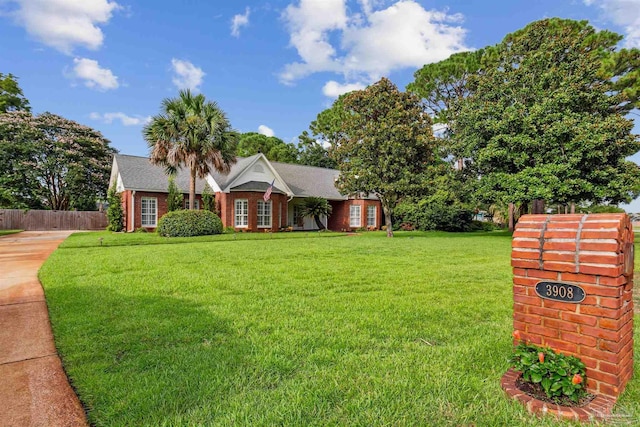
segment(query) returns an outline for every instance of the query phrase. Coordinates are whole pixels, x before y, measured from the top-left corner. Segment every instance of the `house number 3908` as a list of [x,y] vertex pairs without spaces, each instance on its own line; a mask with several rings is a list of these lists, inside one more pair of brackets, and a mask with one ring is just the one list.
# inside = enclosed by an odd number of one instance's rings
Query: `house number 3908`
[[586,295],[583,289],[576,285],[564,283],[543,281],[537,283],[535,288],[538,295],[543,298],[553,300],[572,303],[578,303],[583,301]]

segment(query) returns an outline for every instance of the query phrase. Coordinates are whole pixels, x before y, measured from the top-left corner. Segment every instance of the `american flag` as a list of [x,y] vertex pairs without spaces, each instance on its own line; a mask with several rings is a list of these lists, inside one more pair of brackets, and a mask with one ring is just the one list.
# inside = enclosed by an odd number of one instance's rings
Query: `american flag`
[[270,196],[271,196],[275,180],[276,179],[274,179],[271,184],[266,191],[263,197],[264,202],[266,202],[270,200]]

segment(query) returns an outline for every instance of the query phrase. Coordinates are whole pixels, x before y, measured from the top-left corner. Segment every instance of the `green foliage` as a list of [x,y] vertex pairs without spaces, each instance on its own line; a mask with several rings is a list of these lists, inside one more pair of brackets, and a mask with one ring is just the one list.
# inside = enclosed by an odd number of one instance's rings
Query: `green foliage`
[[207,235],[218,234],[222,233],[222,223],[220,218],[213,212],[206,210],[177,210],[163,215],[159,221],[157,230],[158,234],[164,237],[186,237]]
[[440,124],[442,131],[438,136],[443,139],[443,157],[452,154],[457,160],[468,156],[456,136],[455,128],[459,109],[457,105],[471,94],[468,82],[470,76],[478,73],[492,56],[492,49],[479,49],[481,50],[457,53],[440,62],[427,64],[414,73],[415,80],[407,86],[407,90],[412,92],[423,98],[427,113],[432,117],[435,124]]
[[421,100],[414,94],[400,92],[394,84],[384,77],[378,82],[363,90],[350,92],[337,99],[331,108],[320,113],[311,126],[312,132],[330,143],[329,155],[338,163],[340,174],[336,184],[342,194],[374,194],[380,199],[385,217],[388,237],[393,236],[392,229],[393,210],[401,197],[414,193],[424,187],[429,167],[438,162],[435,153],[436,142],[432,134],[430,118],[425,114]]
[[18,208],[69,210],[96,210],[96,200],[105,200],[108,185],[113,155],[116,151],[99,132],[62,117],[49,113],[44,113],[36,116],[24,111],[14,111],[0,114],[0,185],[3,189],[0,198]]
[[473,217],[473,213],[470,209],[457,205],[448,205],[436,200],[423,200],[417,201],[406,200],[398,204],[395,211],[395,224],[402,224],[401,228],[406,230],[413,229],[424,231],[436,230],[457,232],[470,231]]
[[321,223],[320,216],[329,216],[332,211],[332,207],[326,199],[319,197],[306,197],[302,202],[301,214],[306,217],[313,217],[317,227],[321,230],[326,229],[325,225]]
[[531,344],[519,343],[515,350],[511,360],[515,370],[522,372],[522,377],[524,381],[541,385],[548,398],[557,401],[564,397],[570,398],[573,402],[577,402],[586,395],[585,382],[586,384],[585,366],[578,357],[564,355],[556,352],[549,348],[543,348]]
[[268,136],[254,132],[241,133],[238,138],[237,155],[247,157],[260,153],[264,154],[270,161],[274,161],[288,163],[297,163],[298,150],[294,144],[286,143],[279,138],[272,136]]
[[109,190],[107,196],[107,201],[109,205],[107,211],[107,217],[108,223],[107,230],[110,231],[119,232],[123,230],[124,226],[124,212],[122,207],[121,196],[115,189],[115,183]]
[[171,173],[184,166],[190,170],[189,209],[195,209],[195,184],[197,176],[202,179],[212,170],[224,173],[229,171],[231,166],[236,160],[237,134],[233,131],[225,114],[214,101],[206,101],[203,94],[193,95],[188,89],[179,92],[179,97],[165,99],[162,103],[162,113],[153,117],[150,123],[144,127],[143,134],[151,151],[150,158],[152,163],[166,168],[167,172]]
[[580,213],[625,213],[626,211],[618,206],[612,205],[590,205],[586,206],[578,206],[576,210]]
[[202,195],[203,209],[208,210],[212,212],[216,211],[215,199],[215,195],[211,187],[206,182]]
[[[640,50],[634,49],[618,55],[615,50],[620,36],[605,30],[597,31],[585,21],[575,21],[553,18],[535,22],[506,37],[495,49],[495,65],[469,77],[468,86],[471,94],[458,103],[456,133],[465,147],[465,153],[473,160],[472,167],[479,178],[478,190],[485,203],[526,203],[538,199],[546,200],[548,204],[587,201],[615,203],[633,200],[640,192],[640,167],[625,159],[640,150],[640,141],[631,132],[634,123],[623,116],[629,103],[629,95],[620,84],[621,80],[633,84],[628,78],[640,56]],[[608,65],[613,61],[617,66]]]
[[300,164],[325,168],[337,169],[338,165],[329,155],[327,150],[319,143],[315,139],[311,137],[307,131],[303,131],[301,135],[298,138],[298,150],[299,148],[298,161]]
[[30,110],[29,101],[24,96],[22,91],[17,82],[17,77],[11,74],[12,73],[6,74],[0,73],[0,114],[10,111],[24,111],[29,112]]
[[179,190],[175,181],[175,175],[171,174],[168,178],[168,184],[167,207],[167,211],[170,212],[178,210],[183,209],[184,199],[183,193]]

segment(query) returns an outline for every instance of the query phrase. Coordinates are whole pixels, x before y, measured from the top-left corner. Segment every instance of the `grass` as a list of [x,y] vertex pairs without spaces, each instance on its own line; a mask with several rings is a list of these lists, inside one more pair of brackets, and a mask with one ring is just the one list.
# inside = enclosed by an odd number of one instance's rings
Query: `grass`
[[[405,232],[387,240],[382,232],[357,235],[282,233],[269,238],[261,235],[220,236],[190,243],[164,245],[153,235],[111,235],[104,234],[101,248],[96,233],[73,235],[48,260],[39,273],[46,291],[57,346],[73,384],[88,412],[90,422],[99,426],[139,425],[160,426],[195,425],[405,426],[551,426],[572,424],[529,415],[521,405],[506,398],[498,382],[508,367],[512,346],[512,301],[509,235],[504,233],[460,234]],[[616,407],[616,421],[633,425],[640,420],[640,379],[636,374]]]
[[0,230],[0,236],[8,235],[18,233],[24,231],[20,229],[16,229],[14,230]]

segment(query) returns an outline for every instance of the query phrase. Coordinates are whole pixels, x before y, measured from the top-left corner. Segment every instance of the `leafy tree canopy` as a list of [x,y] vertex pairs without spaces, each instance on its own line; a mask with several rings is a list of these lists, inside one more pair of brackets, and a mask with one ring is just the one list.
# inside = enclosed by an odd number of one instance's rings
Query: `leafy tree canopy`
[[112,158],[116,151],[100,133],[90,128],[51,113],[46,113],[36,116],[24,111],[0,113],[0,186],[4,190],[0,202],[4,207],[17,208],[45,208],[57,210],[95,210],[96,199],[105,200],[109,180]]
[[320,113],[311,126],[312,131],[331,144],[329,154],[338,164],[340,176],[336,184],[343,194],[360,195],[373,193],[380,199],[385,216],[388,237],[393,237],[392,224],[393,210],[401,197],[420,190],[425,184],[425,177],[430,166],[438,161],[434,153],[436,144],[431,129],[432,121],[424,111],[424,106],[419,97],[414,94],[400,92],[394,84],[383,77],[380,81],[363,90],[350,92],[337,99],[331,108]]
[[297,163],[298,150],[294,144],[286,143],[279,138],[272,136],[268,136],[254,132],[249,132],[239,134],[237,152],[238,156],[246,157],[254,155],[258,153],[263,153],[269,160],[274,161],[288,163]]
[[195,210],[195,188],[196,178],[204,178],[212,169],[224,173],[229,171],[231,166],[236,160],[237,135],[232,129],[226,115],[215,102],[207,101],[203,94],[193,95],[190,90],[180,91],[178,98],[163,99],[161,114],[154,116],[149,124],[144,127],[143,134],[151,151],[150,159],[153,164],[164,166],[169,174],[182,167],[188,167],[190,174],[189,208]]
[[496,65],[469,77],[469,96],[459,101],[456,130],[480,177],[479,191],[486,202],[528,202],[539,198],[551,203],[579,202],[584,200],[615,203],[629,201],[640,193],[640,167],[624,159],[640,150],[640,141],[631,131],[634,124],[623,116],[634,102],[632,86],[623,87],[622,81],[633,83],[640,52],[636,49],[615,51],[620,36],[608,31],[597,31],[585,21],[581,22],[554,18],[537,21],[506,37],[496,48]]
[[21,89],[18,84],[17,79],[14,75],[0,73],[0,113],[11,111],[30,111],[29,101],[25,98]]
[[337,164],[328,154],[328,150],[315,139],[311,137],[307,131],[303,131],[301,135],[298,138],[298,150],[299,148],[298,160],[299,164],[333,169],[337,169]]

